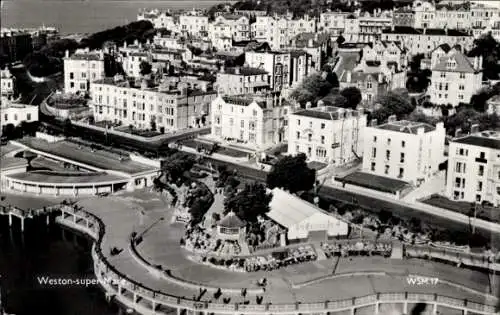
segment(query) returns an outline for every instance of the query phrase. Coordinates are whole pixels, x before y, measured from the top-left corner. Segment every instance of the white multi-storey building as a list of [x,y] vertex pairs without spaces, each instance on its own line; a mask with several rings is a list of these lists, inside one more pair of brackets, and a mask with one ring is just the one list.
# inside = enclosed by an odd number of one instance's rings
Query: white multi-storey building
[[245,61],[249,67],[258,68],[262,69],[268,72],[270,76],[270,88],[275,91],[279,91],[283,88],[290,86],[290,78],[289,74],[291,62],[291,53],[283,51],[272,51],[266,50],[264,51],[247,51],[245,54]]
[[7,67],[4,69],[0,69],[0,96],[5,97],[9,99],[13,96],[14,92],[14,77],[11,73]]
[[125,125],[131,125],[140,129],[149,129],[154,121],[158,130],[170,131],[202,126],[209,113],[210,102],[216,97],[216,92],[207,92],[200,90],[189,90],[186,83],[177,83],[173,86],[168,82],[155,86],[144,80],[137,86],[121,77],[117,76],[113,78],[108,78],[91,84],[90,90],[95,121],[108,121]]
[[16,126],[23,122],[33,122],[38,121],[39,114],[39,110],[38,106],[21,104],[17,103],[13,103],[7,99],[3,99],[0,103],[0,111],[1,115],[0,120],[0,132],[3,127],[9,124]]
[[316,20],[306,15],[299,19],[291,19],[290,17],[268,16],[259,16],[256,18],[256,22],[251,25],[251,32],[253,39],[263,42],[267,42],[271,47],[273,49],[283,49],[289,46],[291,39],[301,33],[316,32]]
[[223,140],[235,140],[242,141],[256,150],[262,150],[279,144],[286,140],[287,134],[287,121],[290,107],[284,104],[283,100],[275,96],[268,96],[260,97],[253,95],[241,95],[239,96],[220,96],[212,102],[211,123],[212,131],[211,133],[213,137]]
[[134,77],[141,77],[141,66],[140,68],[142,62],[146,62],[151,64],[152,61],[151,54],[145,51],[141,52],[133,52],[126,54],[122,57],[122,65],[125,72],[127,76]]
[[359,159],[362,154],[364,129],[367,123],[366,116],[363,112],[331,106],[324,106],[320,103],[318,107],[299,110],[291,114],[289,118],[288,129],[289,133],[288,138],[288,154],[295,155],[299,153],[305,153],[310,161],[315,161],[340,166]]
[[455,200],[480,203],[484,201],[492,203],[496,206],[500,206],[500,134],[495,131],[487,131],[483,132],[475,132],[464,137],[457,138],[450,142],[446,187],[447,196],[451,199]]
[[209,22],[208,21],[208,16],[203,16],[200,12],[192,11],[179,16],[179,32],[185,33],[196,36],[202,36],[207,35]]
[[220,15],[215,18],[214,22],[209,24],[209,31],[208,35],[212,42],[215,42],[217,38],[229,37],[231,39],[237,41],[248,40],[250,37],[250,25],[248,17],[244,16],[234,15]]
[[104,61],[104,53],[101,51],[91,51],[87,50],[78,50],[70,57],[68,50],[64,59],[64,88],[66,93],[88,92],[90,83],[105,78]]
[[216,89],[220,95],[233,95],[252,94],[270,89],[268,72],[263,69],[246,67],[235,67],[233,68],[222,68],[220,72],[217,73]]
[[[449,104],[456,106],[462,103],[469,103],[473,94],[474,94],[482,87],[482,56],[471,58],[467,57],[463,53],[456,49],[451,49],[447,54],[439,58],[431,58],[431,63],[435,65],[432,68],[431,84],[428,91],[432,102],[436,104]],[[439,50],[434,53],[439,53]]]
[[471,17],[471,27],[476,28],[482,29],[490,26],[492,21],[496,21],[500,18],[499,13],[499,8],[487,6],[483,4],[473,4],[470,11]]
[[139,12],[137,16],[138,21],[142,20],[146,20],[151,22],[155,28],[159,29],[164,28],[172,31],[176,30],[177,26],[175,22],[174,16],[168,11],[161,11],[157,9],[153,9],[148,11],[144,10]]
[[337,36],[345,32],[345,24],[346,17],[352,13],[344,12],[324,12],[320,14],[318,26],[318,31],[324,31],[329,33],[333,36]]
[[395,116],[392,116],[387,123],[378,125],[374,122],[364,129],[363,172],[374,174],[404,181],[417,185],[433,176],[439,170],[439,164],[444,161],[445,130],[442,122],[434,126],[424,123],[408,121],[396,121]]

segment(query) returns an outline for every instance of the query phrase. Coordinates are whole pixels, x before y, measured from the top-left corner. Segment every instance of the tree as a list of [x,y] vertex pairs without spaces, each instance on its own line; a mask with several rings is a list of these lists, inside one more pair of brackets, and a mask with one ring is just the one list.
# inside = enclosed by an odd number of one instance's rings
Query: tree
[[380,103],[382,106],[380,109],[376,110],[372,113],[372,118],[376,119],[380,122],[385,121],[388,117],[392,115],[396,115],[400,119],[408,115],[414,111],[415,107],[409,100],[405,95],[391,91],[384,95],[380,96],[376,103]]
[[140,64],[140,74],[144,76],[150,74],[152,71],[152,65],[148,62],[146,61],[142,61]]
[[347,102],[347,107],[349,107],[353,109],[356,109],[359,103],[360,103],[362,99],[362,95],[360,90],[356,87],[348,87],[341,90],[340,95],[341,95],[346,98]]
[[272,198],[272,194],[267,192],[265,185],[258,183],[254,183],[250,184],[247,184],[243,190],[238,193],[228,197],[224,202],[225,212],[233,211],[240,218],[250,223],[256,222],[258,217],[265,214],[270,211],[269,204]]
[[303,82],[294,90],[292,92],[290,96],[296,100],[302,105],[304,105],[309,102],[316,104],[318,100],[322,99],[324,97],[329,94],[333,87],[331,83],[326,80],[322,75],[315,73],[305,78]]
[[308,167],[306,162],[307,158],[305,154],[301,153],[295,156],[286,156],[280,159],[273,167],[267,176],[267,184],[270,189],[277,187],[287,190],[293,193],[300,191],[307,191],[313,188],[316,178],[316,172]]
[[182,152],[176,152],[168,157],[162,161],[162,170],[175,182],[183,176],[184,172],[189,171],[193,166],[196,160],[192,156]]
[[348,100],[343,96],[339,94],[330,93],[324,98],[320,101],[323,101],[324,105],[329,106],[334,106],[344,108],[349,107],[348,104]]
[[341,35],[339,35],[336,40],[336,42],[339,46],[343,44],[345,42],[345,38]]
[[482,65],[483,69],[483,79],[486,80],[490,79],[495,80],[499,79],[500,67],[498,63],[500,56],[500,45],[495,39],[490,32],[474,40],[474,46],[471,50],[469,54],[470,57],[483,56],[483,61]]

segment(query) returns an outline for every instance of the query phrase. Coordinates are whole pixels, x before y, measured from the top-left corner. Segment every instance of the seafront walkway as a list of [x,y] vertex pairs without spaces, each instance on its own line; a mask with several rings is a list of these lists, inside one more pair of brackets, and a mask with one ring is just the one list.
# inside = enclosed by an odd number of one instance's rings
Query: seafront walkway
[[[330,308],[326,302],[347,299],[342,304],[349,315],[354,306],[373,304],[386,293],[401,292],[412,292],[413,301],[426,298],[438,309],[445,306],[436,302],[439,296],[454,296],[455,307],[462,309],[464,299],[468,299],[469,307],[479,310],[478,314],[492,314],[493,310],[475,303],[494,303],[492,299],[481,293],[487,285],[487,279],[479,273],[437,263],[417,264],[415,260],[396,261],[382,258],[369,262],[360,258],[342,258],[337,269],[338,277],[332,277],[333,260],[327,260],[293,266],[270,273],[236,273],[200,264],[189,259],[189,254],[178,246],[183,226],[179,224],[171,224],[168,218],[173,212],[156,193],[134,192],[111,197],[84,199],[77,204],[83,208],[82,213],[91,213],[100,218],[105,229],[102,241],[98,246],[106,263],[96,264],[97,272],[112,272],[107,269],[113,268],[136,284],[113,291],[122,292],[134,308],[152,309],[151,302],[146,303],[146,294],[141,298],[145,305],[139,303],[141,292],[150,292],[150,299],[157,299],[165,293],[192,302],[183,302],[177,306],[184,309],[198,308],[207,309],[209,304],[221,309],[215,313],[234,313],[236,306],[240,314],[299,314],[324,313],[324,309]],[[136,247],[138,254],[152,265],[168,269],[175,279],[185,281],[185,285],[178,281],[170,281],[157,273],[151,272],[137,260],[130,248],[130,236],[134,231],[143,237]],[[432,275],[438,273],[444,280],[434,286],[413,286],[405,280],[408,274]],[[269,283],[265,293],[255,293],[250,289],[257,289],[256,282],[264,274]],[[217,300],[210,291],[200,297],[202,287],[222,288],[223,296]],[[58,221],[74,228],[81,220],[74,221],[68,214],[66,219]],[[365,304],[352,298],[371,295]],[[255,295],[263,296],[262,306],[255,304]],[[244,298],[239,293],[242,288],[248,288],[250,293]],[[403,303],[408,295],[401,293],[396,300]],[[113,256],[110,250],[115,247],[121,252]],[[298,285],[314,279],[314,284],[302,286]],[[341,310],[340,304],[336,302],[335,309]],[[371,308],[366,314],[375,314]],[[448,278],[454,285],[446,284]],[[88,223],[79,226],[86,228]],[[194,303],[193,298],[200,300]],[[355,314],[365,314],[360,311]],[[227,304],[221,300],[226,299]]]

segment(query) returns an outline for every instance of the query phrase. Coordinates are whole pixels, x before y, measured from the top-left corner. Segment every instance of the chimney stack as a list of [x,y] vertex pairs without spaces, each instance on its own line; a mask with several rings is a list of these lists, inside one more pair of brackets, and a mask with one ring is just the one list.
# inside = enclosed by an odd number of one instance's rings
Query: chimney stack
[[349,83],[351,82],[351,72],[349,69],[346,74],[346,82]]
[[239,75],[240,73],[240,67],[235,67],[234,71],[235,73],[235,74]]
[[370,122],[370,126],[373,127],[377,126],[378,124],[378,123],[377,119],[372,119]]
[[306,109],[310,109],[312,106],[311,102],[309,100],[306,104]]
[[473,134],[479,132],[479,124],[473,124],[471,127],[470,133]]
[[383,81],[384,77],[382,73],[379,73],[378,76],[378,83],[381,83],[379,84],[383,83]]
[[65,50],[65,58],[69,58],[69,50]]
[[457,128],[455,131],[455,137],[459,137],[461,135],[462,129],[461,128]]
[[388,117],[388,122],[391,123],[396,121],[397,119],[396,115],[392,115]]

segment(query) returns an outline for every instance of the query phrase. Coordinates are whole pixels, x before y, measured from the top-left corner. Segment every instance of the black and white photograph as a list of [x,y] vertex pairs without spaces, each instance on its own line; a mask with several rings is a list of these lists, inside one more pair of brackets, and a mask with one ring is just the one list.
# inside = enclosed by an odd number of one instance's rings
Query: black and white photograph
[[500,315],[500,0],[0,0],[0,315]]

